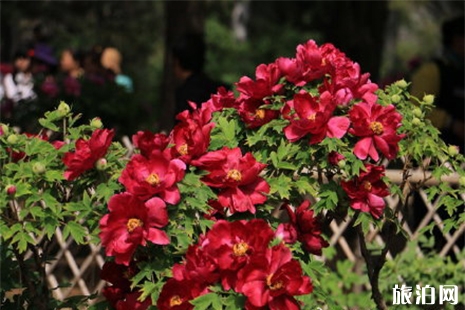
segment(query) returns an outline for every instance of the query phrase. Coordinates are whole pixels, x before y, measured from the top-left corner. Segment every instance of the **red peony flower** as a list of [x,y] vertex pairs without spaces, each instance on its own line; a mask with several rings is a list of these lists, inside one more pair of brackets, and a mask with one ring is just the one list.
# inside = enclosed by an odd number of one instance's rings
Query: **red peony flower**
[[[290,119],[290,124],[284,130],[285,136],[289,141],[294,142],[309,134],[311,134],[309,144],[315,144],[321,142],[325,137],[336,138],[342,138],[348,130],[350,123],[348,118],[341,116],[333,116],[333,112],[336,107],[329,92],[324,92],[320,97],[319,102],[306,91],[302,91],[294,95],[294,99],[286,104],[283,110],[285,117]],[[289,112],[294,108],[295,114],[289,115]]]
[[[221,86],[220,88],[219,86],[217,93],[211,95],[211,99],[208,101],[213,107],[211,108],[215,111],[218,111],[223,109],[224,108],[231,108],[236,106],[237,104],[236,99],[233,92],[229,90],[228,91],[225,87]],[[203,105],[207,104],[208,103],[204,103]]]
[[328,155],[328,162],[332,165],[338,165],[340,161],[345,159],[345,156],[335,151],[331,151]]
[[369,155],[375,161],[379,161],[378,149],[387,159],[394,159],[399,149],[398,142],[404,137],[401,135],[397,135],[396,130],[401,124],[402,116],[398,113],[393,105],[390,105],[385,107],[378,104],[373,104],[362,102],[354,106],[348,114],[352,123],[352,127],[348,132],[362,138],[355,144],[354,153],[359,159],[365,160]]
[[121,300],[116,303],[116,310],[145,310],[149,308],[151,306],[152,302],[150,297],[146,297],[143,301],[139,301],[139,300],[141,296],[141,292],[133,292],[127,295],[126,295],[124,300]]
[[171,204],[177,204],[180,199],[180,194],[176,184],[183,179],[186,167],[185,163],[178,159],[168,159],[165,154],[160,152],[152,152],[149,159],[139,154],[133,156],[120,176],[119,180],[125,187],[127,191],[139,197],[144,200],[154,196],[158,195],[165,201]]
[[229,222],[224,220],[220,220],[215,223],[204,239],[201,244],[204,252],[215,261],[220,271],[223,287],[227,290],[235,286],[238,270],[246,265],[252,255],[257,255],[266,251],[269,243],[275,234],[266,221],[259,219],[254,219],[249,221],[239,221]]
[[188,280],[192,280],[200,287],[204,288],[216,282],[219,278],[219,274],[217,265],[213,257],[206,254],[203,248],[198,245],[190,245],[185,256],[185,261],[181,264],[177,264],[173,266],[173,278],[179,281]]
[[259,173],[267,166],[256,161],[252,154],[247,152],[243,157],[240,148],[230,149],[226,147],[220,150],[211,152],[204,155],[197,160],[191,162],[193,165],[210,172],[208,175],[204,176],[201,180],[209,186],[220,189],[218,196],[218,200],[222,206],[230,209],[231,213],[248,211],[255,214],[255,205],[263,203],[267,200],[265,194],[269,192],[269,186],[263,178],[259,177]]
[[173,129],[170,136],[173,147],[170,149],[172,157],[181,159],[183,161],[188,164],[191,160],[199,157],[207,151],[210,141],[210,132],[216,124],[209,122],[212,114],[205,109],[195,110],[190,114],[187,110],[177,115],[180,121]]
[[263,64],[259,65],[256,69],[256,79],[255,81],[250,78],[245,76],[240,78],[239,82],[237,84],[237,89],[241,94],[242,97],[251,98],[262,100],[267,97],[280,92],[283,86],[283,85],[278,83],[282,75],[278,67],[275,63],[272,63],[267,65]]
[[283,309],[290,310],[299,310],[300,306],[293,296],[307,294],[311,293],[313,289],[310,278],[302,274],[302,270],[298,261],[292,259],[292,254],[288,248],[281,244],[266,250],[265,255],[259,255],[252,257],[250,261],[244,268],[239,271],[236,291],[244,294],[247,298],[247,309],[253,309],[256,307],[266,307],[271,310],[279,310]]
[[155,134],[149,131],[139,131],[132,136],[133,146],[141,151],[140,152],[144,157],[149,158],[152,152],[162,151],[169,145],[169,140],[167,136],[163,133],[159,133]]
[[145,246],[148,240],[155,244],[164,245],[168,244],[169,240],[167,234],[160,229],[168,224],[168,216],[165,203],[158,197],[153,198],[144,203],[135,196],[127,193],[113,195],[109,201],[108,208],[110,213],[105,215],[100,221],[100,237],[102,244],[106,249],[106,256],[115,256],[115,263],[128,266],[133,255],[136,249],[139,245]]
[[349,181],[341,181],[342,187],[349,197],[350,199],[350,204],[353,209],[363,212],[370,212],[374,218],[378,218],[382,215],[385,205],[383,198],[384,197],[390,194],[387,186],[381,178],[384,176],[385,167],[381,166],[377,166],[369,164],[365,164],[366,171],[361,171],[359,176]]
[[206,292],[199,291],[195,282],[186,280],[180,281],[173,279],[169,279],[164,285],[159,296],[157,303],[157,308],[160,310],[189,310],[195,308],[189,301],[197,297]]
[[309,209],[310,202],[306,199],[294,212],[287,203],[283,206],[286,210],[289,216],[289,222],[280,224],[276,231],[276,236],[287,243],[295,243],[297,240],[301,242],[304,249],[309,252],[316,255],[322,255],[322,248],[330,245],[321,237],[321,229],[319,221],[314,215],[313,210]]
[[75,152],[66,152],[62,160],[67,167],[67,169],[64,174],[65,179],[72,181],[86,171],[93,168],[97,160],[104,157],[112,141],[114,134],[114,130],[100,129],[96,129],[89,140],[78,139],[76,142]]
[[130,279],[137,273],[137,267],[133,264],[128,266],[122,265],[117,264],[113,262],[107,261],[103,266],[100,274],[100,278],[113,285],[107,286],[102,289],[102,293],[112,306],[115,308],[119,300],[124,300],[126,295],[131,293],[131,283]]
[[265,108],[262,106],[270,105],[269,100],[264,100],[253,98],[244,98],[240,100],[240,105],[238,109],[239,114],[244,122],[248,128],[256,128],[261,126],[275,119],[279,116],[279,111]]

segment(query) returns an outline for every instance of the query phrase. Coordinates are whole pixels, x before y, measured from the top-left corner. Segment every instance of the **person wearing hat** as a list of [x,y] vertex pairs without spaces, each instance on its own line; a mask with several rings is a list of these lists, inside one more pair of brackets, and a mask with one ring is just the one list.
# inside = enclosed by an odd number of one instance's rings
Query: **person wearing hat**
[[115,75],[114,80],[116,84],[121,86],[129,93],[133,92],[133,84],[132,80],[129,76],[122,74],[121,65],[122,60],[122,56],[120,52],[115,48],[112,47],[108,47],[103,50],[101,57],[101,63],[104,68],[111,71]]

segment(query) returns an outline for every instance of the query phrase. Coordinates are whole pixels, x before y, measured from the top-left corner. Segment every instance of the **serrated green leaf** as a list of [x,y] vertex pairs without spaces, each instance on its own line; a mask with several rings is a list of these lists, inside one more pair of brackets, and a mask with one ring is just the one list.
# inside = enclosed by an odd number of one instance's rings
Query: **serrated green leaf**
[[221,299],[219,295],[215,293],[207,293],[209,294],[202,295],[198,297],[191,301],[189,302],[193,305],[195,310],[204,310],[209,309],[218,310],[222,310],[222,304]]
[[63,238],[66,240],[69,235],[79,244],[83,244],[85,240],[84,239],[88,234],[87,229],[83,226],[73,221],[68,221],[70,222],[67,222],[63,230]]
[[58,132],[60,130],[58,126],[57,126],[52,122],[50,120],[43,118],[41,118],[38,120],[41,126],[47,129],[49,129],[53,131]]

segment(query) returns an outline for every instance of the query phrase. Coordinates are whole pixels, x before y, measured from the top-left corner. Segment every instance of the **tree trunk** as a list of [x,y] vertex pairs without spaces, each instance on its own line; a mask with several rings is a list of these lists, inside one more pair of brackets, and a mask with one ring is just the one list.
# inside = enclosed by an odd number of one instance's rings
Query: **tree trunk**
[[164,0],[165,18],[165,36],[164,67],[163,79],[161,93],[161,108],[160,129],[167,131],[171,130],[174,124],[175,96],[176,83],[173,68],[173,59],[170,50],[173,40],[177,37],[186,33],[203,33],[204,29],[204,15],[206,2],[202,1],[174,1]]

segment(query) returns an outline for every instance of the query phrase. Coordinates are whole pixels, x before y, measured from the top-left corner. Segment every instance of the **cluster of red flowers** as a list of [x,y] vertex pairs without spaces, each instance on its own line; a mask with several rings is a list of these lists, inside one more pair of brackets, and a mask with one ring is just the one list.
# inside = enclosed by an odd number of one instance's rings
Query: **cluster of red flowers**
[[[262,64],[256,68],[255,79],[243,76],[237,84],[238,98],[232,92],[222,88],[200,107],[191,102],[192,111],[185,111],[177,115],[178,123],[168,135],[139,132],[133,136],[133,143],[139,152],[130,159],[119,180],[124,185],[126,192],[117,194],[110,199],[108,207],[109,211],[100,221],[100,238],[108,256],[114,257],[116,263],[131,266],[137,248],[150,242],[159,245],[166,245],[171,241],[163,229],[168,223],[167,204],[177,205],[182,198],[178,185],[186,173],[202,172],[201,181],[217,194],[216,200],[206,202],[225,218],[235,213],[256,213],[258,207],[266,201],[271,188],[261,174],[266,171],[266,165],[257,161],[251,153],[244,153],[239,147],[210,150],[210,136],[214,126],[212,113],[227,108],[234,108],[248,129],[258,128],[277,118],[287,121],[283,136],[291,143],[307,141],[309,145],[317,145],[326,138],[345,139],[347,145],[353,146],[353,155],[366,162],[365,167],[355,178],[340,182],[353,209],[371,213],[375,219],[383,214],[384,198],[389,192],[383,180],[384,167],[377,165],[381,154],[390,160],[396,156],[401,135],[396,133],[401,121],[401,116],[392,105],[384,106],[377,103],[377,85],[370,82],[368,74],[361,74],[359,66],[330,44],[318,46],[312,40],[297,47],[296,58],[280,58],[268,65]],[[312,289],[310,279],[302,274],[301,266],[284,243],[300,242],[306,251],[319,255],[328,244],[322,237],[318,220],[306,201],[295,209],[286,204],[282,207],[289,215],[289,222],[280,224],[275,233],[265,220],[237,221],[217,220],[212,229],[202,236],[197,244],[190,246],[184,262],[173,267],[173,278],[168,280],[162,290],[157,305],[159,309],[192,309],[190,300],[209,292],[209,286],[220,283],[225,290],[232,290],[246,296],[246,309],[299,309],[300,305],[292,296],[310,293]],[[101,153],[93,149],[94,136],[87,142],[79,142],[75,156],[65,156],[68,167],[67,178],[72,179],[93,165]],[[343,155],[333,151],[328,154],[328,162],[334,166],[344,159]],[[134,291],[126,291],[118,297],[127,303],[134,298]],[[274,237],[283,241],[279,245],[269,246]],[[102,149],[107,140],[101,138]]]
[[164,285],[156,306],[161,310],[170,309],[193,309],[193,305],[188,302],[199,296],[209,292],[208,287],[220,282],[225,290],[232,290],[247,297],[245,309],[300,309],[300,305],[293,296],[307,294],[311,292],[313,288],[309,276],[304,276],[299,262],[292,258],[292,253],[283,243],[270,247],[270,243],[274,236],[274,232],[265,220],[257,219],[248,221],[243,220],[231,222],[223,220],[218,220],[208,233],[202,237],[198,244],[190,246],[184,262],[173,267],[173,277]]

